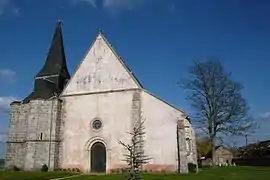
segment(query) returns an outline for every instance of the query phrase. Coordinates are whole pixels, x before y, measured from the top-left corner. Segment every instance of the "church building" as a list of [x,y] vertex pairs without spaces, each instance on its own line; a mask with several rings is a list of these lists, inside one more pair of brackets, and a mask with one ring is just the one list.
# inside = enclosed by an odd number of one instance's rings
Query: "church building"
[[127,152],[119,142],[131,143],[130,133],[135,125],[144,121],[145,131],[143,149],[145,154],[150,158],[148,163],[143,166],[144,171],[179,171],[183,173],[188,172],[188,163],[197,164],[195,132],[186,113],[161,99],[146,90],[127,66],[101,32],[99,32],[72,76],[69,73],[65,56],[61,22],[58,21],[44,65],[35,77],[33,91],[21,101],[11,102],[10,122],[6,153],[6,168],[14,166],[26,170],[40,170],[45,163],[51,171],[58,168],[67,169],[72,169],[76,168],[85,173],[98,172],[109,173],[125,167],[124,156]]

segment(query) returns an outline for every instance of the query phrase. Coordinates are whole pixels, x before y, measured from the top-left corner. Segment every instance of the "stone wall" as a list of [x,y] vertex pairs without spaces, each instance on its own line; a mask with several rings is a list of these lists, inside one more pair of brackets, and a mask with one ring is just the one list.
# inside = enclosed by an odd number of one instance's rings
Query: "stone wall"
[[182,173],[188,173],[188,157],[186,145],[186,135],[184,123],[182,120],[179,120],[177,123],[177,129],[178,137],[177,135],[178,151],[178,163],[179,161],[178,168],[179,168],[178,171]]
[[27,110],[29,105],[27,104],[23,105],[23,106],[19,103],[16,102],[11,104],[10,117],[9,129],[8,140],[6,148],[6,155],[5,164],[6,168],[8,168],[14,165],[19,166],[17,167],[23,168],[24,164],[25,151],[25,147],[26,143],[25,144],[26,136],[26,124],[27,114],[28,116]]
[[187,155],[188,160],[188,163],[196,164],[197,166],[197,152],[196,139],[195,132],[192,126],[188,127],[185,127],[186,137],[187,143],[186,143],[189,147],[187,148],[188,152],[188,157]]
[[58,157],[59,149],[59,143],[60,139],[59,137],[60,115],[59,117],[60,112],[61,102],[57,99],[52,100],[35,100],[25,104],[16,102],[11,105],[11,112],[9,133],[7,146],[6,159],[6,167],[14,166],[27,170],[40,169],[43,164],[47,164],[51,170],[57,166],[58,158],[55,158],[55,154]]
[[192,163],[197,165],[197,172],[198,170],[198,161],[197,156],[198,158],[197,153],[196,137],[195,130],[192,128],[191,129],[191,143],[192,147],[190,156],[189,163]]
[[24,164],[25,150],[25,143],[17,143],[13,142],[15,143],[8,143],[7,145],[6,152],[5,167],[8,168],[12,168],[12,166],[16,165],[18,167],[23,168]]
[[[133,129],[135,128],[133,127],[139,128],[141,124],[143,121],[141,111],[141,96],[140,91],[135,91],[133,94],[132,103],[131,112],[132,110],[131,121],[132,121],[131,124],[132,124],[131,128],[130,133],[134,133]],[[136,137],[134,137],[138,143],[135,146],[135,151],[140,152],[144,152],[143,145],[144,147],[144,141],[143,136],[145,135],[140,135]],[[130,135],[130,142],[125,142],[129,144],[131,143],[131,141],[132,135]],[[141,128],[142,131],[145,131],[144,128]],[[143,154],[142,155],[143,157]]]

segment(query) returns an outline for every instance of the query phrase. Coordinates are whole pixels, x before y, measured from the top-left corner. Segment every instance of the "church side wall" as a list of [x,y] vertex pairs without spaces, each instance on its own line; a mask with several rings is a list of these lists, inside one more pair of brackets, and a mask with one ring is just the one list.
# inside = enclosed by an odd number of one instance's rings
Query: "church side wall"
[[12,168],[14,165],[20,168],[23,168],[24,164],[25,150],[26,142],[25,144],[26,134],[26,121],[28,114],[28,105],[26,104],[22,105],[22,104],[16,102],[11,104],[10,116],[9,129],[6,151],[5,164],[6,168]]
[[[185,118],[185,114],[180,111],[173,108],[167,104],[146,92],[142,91],[141,93],[142,105],[142,115],[145,120],[146,135],[145,140],[145,154],[152,158],[148,165],[145,166],[145,168],[153,171],[176,171],[178,166],[177,138],[177,120],[183,120],[185,129],[185,139],[190,138],[192,143],[195,141],[195,137],[191,133],[192,128],[189,122]],[[187,161],[192,162],[195,160],[192,152],[196,151],[196,146],[194,151],[194,144],[190,152],[186,152],[187,156],[188,154]],[[180,146],[186,146],[186,144],[180,144]]]
[[52,100],[34,100],[29,103],[29,116],[27,120],[27,128],[26,149],[26,153],[24,165],[24,169],[29,170],[36,169],[40,169],[44,163],[45,164],[48,165],[49,169],[52,170],[57,167],[58,159],[54,156],[58,156],[59,148],[59,124],[60,118],[59,114],[60,114],[61,101],[56,99]]
[[[55,158],[55,152],[60,152],[58,151],[59,143],[59,131],[57,131],[57,123],[59,120],[59,109],[61,104],[60,101],[56,100],[47,101],[43,100],[35,100],[25,104],[17,103],[13,103],[11,107],[11,113],[9,133],[6,155],[6,167],[14,166],[15,165],[20,168],[27,170],[40,169],[43,164],[47,164],[52,170],[57,164],[57,158]],[[49,163],[49,155],[51,160]]]
[[[106,147],[107,152],[106,165],[106,171],[109,172],[113,169],[122,168],[126,163],[122,161],[125,157],[123,155],[127,153],[119,143],[119,140],[129,143],[130,141],[130,135],[126,132],[130,132],[132,124],[131,123],[133,91],[121,91],[123,92],[105,93],[101,93],[86,95],[62,97],[64,105],[63,108],[64,132],[63,136],[62,163],[61,168],[78,168],[85,172],[90,172],[90,164],[91,158],[90,153],[92,144],[96,142],[102,142]],[[99,130],[93,130],[91,123],[93,119],[98,119],[102,121],[102,128]]]

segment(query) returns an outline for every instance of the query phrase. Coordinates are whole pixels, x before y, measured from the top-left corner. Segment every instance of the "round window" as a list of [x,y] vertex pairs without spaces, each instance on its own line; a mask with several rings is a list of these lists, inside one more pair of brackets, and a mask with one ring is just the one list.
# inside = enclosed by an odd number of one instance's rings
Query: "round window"
[[102,122],[99,120],[94,120],[92,123],[92,128],[96,130],[99,130],[102,126]]

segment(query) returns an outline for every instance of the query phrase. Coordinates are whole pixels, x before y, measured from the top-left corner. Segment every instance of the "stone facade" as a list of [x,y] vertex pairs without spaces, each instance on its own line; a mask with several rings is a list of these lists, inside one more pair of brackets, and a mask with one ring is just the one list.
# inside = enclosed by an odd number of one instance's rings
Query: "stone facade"
[[24,103],[14,102],[11,106],[11,115],[8,139],[7,145],[6,162],[6,167],[10,167],[15,165],[20,168],[27,170],[40,169],[44,163],[51,169],[58,166],[58,162],[60,139],[60,134],[61,120],[60,115],[61,101],[57,99],[52,100],[39,100],[31,101],[28,103],[22,104]]
[[[84,172],[92,172],[93,159],[92,154],[94,144],[98,142],[104,145],[106,150],[105,161],[105,172],[110,172],[115,169],[124,167],[123,155],[127,153],[123,147],[119,144],[119,140],[128,143],[131,138],[128,133],[133,129],[131,128],[143,119],[146,133],[143,146],[145,154],[151,158],[148,164],[144,166],[144,170],[155,171],[176,171],[180,167],[181,172],[185,173],[188,169],[188,163],[192,163],[197,164],[195,133],[190,123],[186,118],[187,115],[183,112],[143,89],[135,77],[125,65],[102,34],[98,34],[94,42],[60,96],[47,100],[34,100],[27,103],[13,103],[11,106],[11,113],[10,128],[6,158],[6,166],[10,166],[14,165],[29,170],[36,169],[40,169],[43,164],[47,164],[50,169],[59,168],[78,168]],[[99,120],[102,124],[93,125],[94,120]]]

